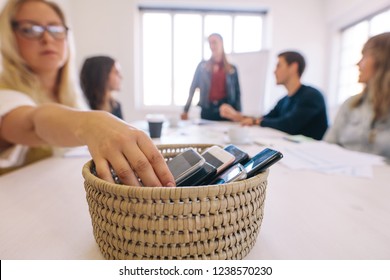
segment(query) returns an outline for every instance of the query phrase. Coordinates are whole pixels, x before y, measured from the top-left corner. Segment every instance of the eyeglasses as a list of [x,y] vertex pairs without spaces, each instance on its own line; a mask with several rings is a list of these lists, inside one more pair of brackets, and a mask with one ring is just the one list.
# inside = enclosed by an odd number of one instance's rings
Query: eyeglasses
[[59,24],[51,24],[44,26],[38,24],[33,22],[27,21],[13,21],[12,24],[13,29],[17,31],[20,35],[28,39],[41,39],[46,30],[54,39],[59,40],[66,38],[67,34],[69,28],[63,25]]

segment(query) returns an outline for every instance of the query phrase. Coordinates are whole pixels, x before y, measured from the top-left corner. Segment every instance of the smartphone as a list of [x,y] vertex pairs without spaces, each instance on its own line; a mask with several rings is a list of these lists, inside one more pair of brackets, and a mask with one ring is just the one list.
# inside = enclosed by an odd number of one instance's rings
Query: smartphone
[[201,154],[209,164],[213,165],[217,170],[217,175],[233,163],[235,159],[235,157],[231,154],[220,147],[218,146],[212,146],[205,151]]
[[222,184],[241,180],[246,179],[247,175],[246,171],[243,165],[239,163],[238,163],[221,173],[212,183],[213,184]]
[[217,169],[209,163],[205,162],[200,169],[199,169],[193,173],[183,181],[179,184],[176,186],[196,186],[205,185],[216,175],[217,171]]
[[251,158],[244,166],[245,169],[247,174],[247,178],[249,178],[263,171],[278,161],[282,158],[283,158],[283,154],[278,151],[272,149],[266,148]]
[[231,164],[234,165],[240,162],[243,166],[249,159],[249,157],[248,153],[245,152],[233,144],[232,144],[225,146],[224,149],[225,150],[233,155],[235,158],[234,162]]
[[[110,171],[113,179],[116,184],[122,184],[121,180],[120,180],[118,175],[115,172],[112,167],[110,167]],[[98,177],[98,175],[96,169],[95,163],[92,160],[91,172],[94,176]]]
[[179,154],[167,162],[168,167],[175,179],[176,184],[178,185],[194,172],[198,170],[205,163],[205,159],[195,150],[192,148],[190,148]]

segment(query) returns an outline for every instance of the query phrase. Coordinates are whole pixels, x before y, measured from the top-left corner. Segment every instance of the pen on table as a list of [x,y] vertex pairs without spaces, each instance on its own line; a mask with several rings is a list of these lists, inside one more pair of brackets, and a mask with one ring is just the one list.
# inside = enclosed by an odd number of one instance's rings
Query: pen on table
[[255,140],[254,143],[260,146],[264,146],[273,147],[273,144],[271,143],[259,142],[261,141]]
[[295,143],[299,143],[302,142],[296,139],[291,138],[287,136],[283,136],[282,139]]

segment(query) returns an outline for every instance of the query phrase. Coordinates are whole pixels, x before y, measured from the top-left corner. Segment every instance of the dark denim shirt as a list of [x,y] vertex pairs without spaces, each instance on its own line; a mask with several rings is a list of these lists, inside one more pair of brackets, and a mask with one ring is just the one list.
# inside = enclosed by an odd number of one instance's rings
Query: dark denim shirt
[[[195,90],[199,87],[200,93],[200,99],[198,105],[199,106],[206,109],[210,107],[209,92],[210,94],[211,79],[212,73],[207,68],[207,61],[201,61],[198,65],[196,70],[194,76],[190,89],[188,99],[184,108],[184,112],[188,112],[191,105]],[[225,103],[229,104],[238,111],[241,111],[241,106],[240,89],[238,75],[236,67],[232,64],[232,70],[228,73],[226,73],[226,98]]]

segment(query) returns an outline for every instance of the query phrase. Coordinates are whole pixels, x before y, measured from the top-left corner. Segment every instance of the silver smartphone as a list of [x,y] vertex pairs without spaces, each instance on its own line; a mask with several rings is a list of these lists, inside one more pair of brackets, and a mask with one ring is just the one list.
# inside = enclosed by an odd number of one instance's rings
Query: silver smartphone
[[242,180],[247,178],[247,174],[245,169],[243,165],[239,163],[236,164],[220,174],[213,182],[212,180],[212,184],[222,184],[237,181]]
[[176,184],[179,185],[194,172],[201,168],[205,162],[205,160],[197,151],[192,148],[190,148],[185,151],[179,154],[167,162],[168,167],[175,179]]

